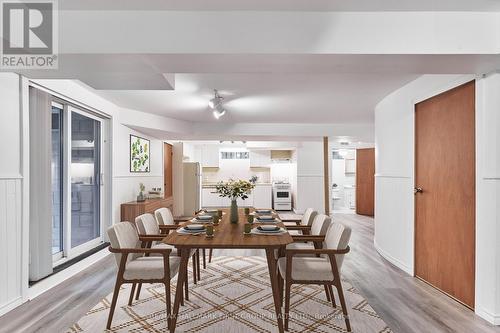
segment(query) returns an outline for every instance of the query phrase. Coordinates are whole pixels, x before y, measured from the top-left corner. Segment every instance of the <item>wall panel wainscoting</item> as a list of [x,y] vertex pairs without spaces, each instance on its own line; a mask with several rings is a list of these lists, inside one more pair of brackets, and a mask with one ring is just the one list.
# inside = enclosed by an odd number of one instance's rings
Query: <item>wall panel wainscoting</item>
[[20,259],[22,256],[21,231],[22,233],[21,223],[22,210],[21,207],[21,179],[8,179],[4,178],[0,180],[0,315],[20,303],[22,295],[22,268]]

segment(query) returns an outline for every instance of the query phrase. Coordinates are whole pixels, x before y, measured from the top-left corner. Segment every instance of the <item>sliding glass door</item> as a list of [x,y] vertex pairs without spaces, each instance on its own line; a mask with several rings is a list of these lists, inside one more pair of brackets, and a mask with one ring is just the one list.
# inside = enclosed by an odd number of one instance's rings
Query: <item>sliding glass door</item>
[[102,203],[104,185],[101,181],[104,175],[103,158],[105,130],[106,126],[102,126],[107,120],[59,99],[54,99],[52,106],[52,156],[52,253],[55,266],[75,257],[98,246],[103,242],[102,233]]
[[63,131],[63,105],[56,103],[52,103],[51,118],[51,146],[52,150],[51,161],[52,205],[52,254],[55,260],[61,259],[63,255],[63,218],[64,214],[63,205],[63,170],[64,166],[63,161],[63,144],[64,140]]
[[71,199],[71,248],[73,249],[94,241],[101,239],[100,205],[101,145],[101,121],[91,116],[73,108],[70,108],[71,112]]

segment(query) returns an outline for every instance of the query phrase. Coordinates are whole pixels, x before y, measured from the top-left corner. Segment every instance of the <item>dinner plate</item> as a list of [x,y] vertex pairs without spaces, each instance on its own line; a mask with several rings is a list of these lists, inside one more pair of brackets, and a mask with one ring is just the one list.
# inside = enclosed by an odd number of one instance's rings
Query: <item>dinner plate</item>
[[271,214],[272,212],[272,210],[266,209],[258,209],[254,211],[258,214]]
[[257,218],[256,217],[255,222],[260,223],[276,223],[280,220],[275,219],[271,219],[271,220]]
[[263,231],[279,231],[280,229],[279,227],[275,226],[269,226],[263,225],[265,226],[261,226],[257,227],[258,230]]
[[196,217],[197,220],[202,221],[209,221],[213,220],[213,216],[209,215],[200,215]]
[[257,218],[261,220],[274,220],[275,218],[271,215],[259,215]]
[[190,224],[192,225],[188,225],[184,226],[184,230],[189,231],[200,231],[205,229],[205,227],[206,226],[202,225]]

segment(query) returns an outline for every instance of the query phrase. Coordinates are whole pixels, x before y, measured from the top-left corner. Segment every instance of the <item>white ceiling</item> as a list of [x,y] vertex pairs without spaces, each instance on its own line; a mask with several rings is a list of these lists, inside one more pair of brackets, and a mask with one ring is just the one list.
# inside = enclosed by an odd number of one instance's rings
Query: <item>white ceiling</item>
[[175,90],[166,90],[146,91],[128,90],[100,91],[101,95],[120,106],[183,120],[191,121],[216,122],[207,104],[212,96],[215,87],[225,99],[224,104],[229,113],[219,121],[225,122],[288,123],[312,123],[373,123],[373,110],[376,103],[388,94],[418,76],[409,74],[358,74],[284,73],[219,73],[217,74],[175,74]]
[[500,10],[500,3],[495,0],[381,0],[265,0],[165,0],[149,0],[145,1],[129,0],[74,0],[70,1],[60,1],[59,9],[66,10],[176,10],[216,11],[245,10],[272,11],[276,10],[285,11],[496,11]]

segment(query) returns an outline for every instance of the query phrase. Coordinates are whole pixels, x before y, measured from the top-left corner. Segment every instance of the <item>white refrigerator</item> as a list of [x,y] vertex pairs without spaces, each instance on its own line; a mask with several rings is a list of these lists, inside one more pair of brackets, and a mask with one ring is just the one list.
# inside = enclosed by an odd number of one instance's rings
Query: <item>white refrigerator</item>
[[197,212],[201,209],[201,197],[202,175],[200,163],[196,162],[183,162],[183,174],[184,212],[184,216],[191,216]]

